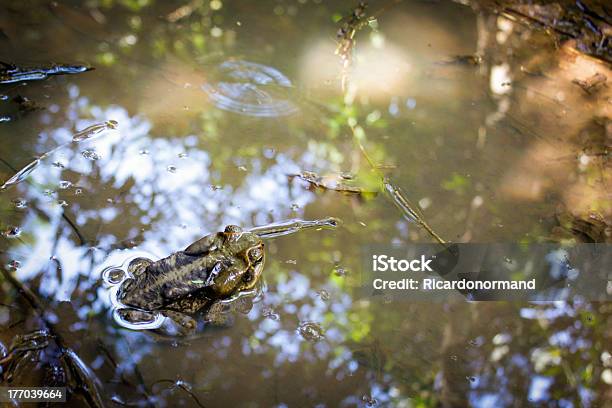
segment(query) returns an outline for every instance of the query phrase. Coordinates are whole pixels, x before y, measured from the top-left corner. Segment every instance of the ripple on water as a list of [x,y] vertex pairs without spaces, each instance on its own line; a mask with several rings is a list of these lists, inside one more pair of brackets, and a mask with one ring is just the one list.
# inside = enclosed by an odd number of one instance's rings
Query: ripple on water
[[287,92],[292,86],[290,80],[276,69],[265,65],[246,61],[228,61],[220,64],[219,69],[224,79],[214,83],[206,83],[201,87],[206,92],[210,99],[218,108],[229,111],[249,116],[262,117],[275,117],[292,115],[298,112],[298,107],[287,98]]

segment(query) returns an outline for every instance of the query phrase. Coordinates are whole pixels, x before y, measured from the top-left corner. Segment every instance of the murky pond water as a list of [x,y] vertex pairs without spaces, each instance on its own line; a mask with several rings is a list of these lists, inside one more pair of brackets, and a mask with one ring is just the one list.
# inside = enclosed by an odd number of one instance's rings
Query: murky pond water
[[[0,179],[3,183],[38,156],[39,162],[23,181],[0,191],[1,264],[43,299],[42,311],[82,366],[81,376],[93,379],[69,400],[76,407],[103,403],[107,405],[288,407],[299,406],[601,406],[611,397],[610,303],[547,303],[370,301],[354,294],[361,266],[361,247],[370,244],[435,242],[427,231],[404,217],[383,194],[347,194],[315,188],[296,175],[306,171],[376,192],[381,171],[419,207],[429,226],[444,240],[458,242],[527,242],[555,240],[558,234],[573,235],[559,224],[559,213],[587,214],[609,223],[612,213],[608,156],[612,130],[610,87],[583,84],[598,74],[611,78],[609,64],[556,43],[548,34],[475,4],[413,1],[370,1],[366,11],[377,18],[357,32],[354,54],[345,70],[336,51],[337,20],[357,5],[341,1],[203,1],[103,0],[86,2],[4,1],[0,8],[0,60],[28,65],[54,62],[92,65],[95,70],[33,82],[0,85]],[[168,338],[120,327],[112,317],[110,293],[102,272],[138,257],[160,259],[231,223],[247,228],[294,219],[320,219],[332,216],[344,221],[336,230],[309,230],[268,240],[263,287],[256,298],[231,306],[229,323],[205,329],[195,338]],[[0,310],[0,341],[8,346],[15,335],[40,329],[40,320],[25,299],[4,278]],[[62,353],[51,346],[20,361],[11,384],[61,384],[63,375],[51,376],[49,362]],[[374,173],[356,139],[379,168]],[[343,71],[349,78],[342,90]]]

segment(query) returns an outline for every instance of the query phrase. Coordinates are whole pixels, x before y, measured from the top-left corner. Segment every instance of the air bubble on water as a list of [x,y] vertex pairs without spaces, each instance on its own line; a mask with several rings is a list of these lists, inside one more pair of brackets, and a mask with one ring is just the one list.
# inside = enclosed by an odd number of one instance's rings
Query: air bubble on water
[[285,263],[287,264],[291,264],[295,265],[297,264],[297,260],[291,259],[290,260],[286,260]]
[[140,155],[149,155],[149,151],[146,149],[141,149],[139,152]]
[[11,260],[8,264],[7,267],[11,270],[16,270],[20,268],[21,267],[21,263],[19,261],[15,260]]
[[64,200],[58,200],[57,203],[60,207],[64,207],[68,206],[68,203]]
[[220,185],[211,185],[210,188],[214,191],[220,190],[224,187]]
[[476,377],[472,376],[466,376],[466,379],[473,383],[476,382]]
[[242,166],[238,166],[238,170],[241,171],[246,172],[248,171],[246,167],[241,165]]
[[455,355],[451,355],[450,358],[452,361],[458,361],[458,357]]
[[328,291],[324,289],[322,289],[317,292],[317,293],[319,297],[320,297],[322,301],[327,301],[330,299],[330,295]]
[[49,189],[45,189],[43,192],[44,195],[48,197],[52,197],[55,193],[55,191]]
[[168,165],[166,169],[169,173],[176,173],[177,169],[176,166],[172,165]]
[[59,188],[62,189],[67,189],[71,187],[72,185],[72,183],[70,181],[62,180],[59,183]]
[[101,156],[92,149],[87,149],[81,152],[81,153],[83,157],[89,160],[96,161],[102,158],[101,157]]
[[300,335],[306,340],[313,343],[320,341],[325,338],[323,330],[317,323],[313,322],[304,322],[299,325],[297,330]]
[[114,286],[122,282],[127,276],[126,272],[120,268],[114,267],[110,267],[105,269],[102,273],[102,280],[109,285]]
[[84,191],[80,188],[76,188],[78,189],[75,189],[74,194],[77,195],[81,195],[83,192]]
[[511,259],[508,257],[504,257],[504,261],[507,263],[511,264],[513,263],[512,259]]
[[184,152],[183,152],[181,153],[180,153],[177,155],[179,159],[180,158],[184,158],[188,157],[188,153]]
[[17,198],[19,199],[14,199],[12,202],[15,208],[19,209],[23,209],[27,207],[27,202],[25,199]]
[[292,204],[291,205],[291,209],[292,211],[296,211],[300,208],[298,204],[294,203]]

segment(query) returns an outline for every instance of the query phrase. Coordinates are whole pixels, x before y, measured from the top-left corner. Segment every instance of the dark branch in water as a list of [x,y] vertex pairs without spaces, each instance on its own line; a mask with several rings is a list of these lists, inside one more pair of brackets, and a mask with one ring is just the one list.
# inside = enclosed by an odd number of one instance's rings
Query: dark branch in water
[[287,175],[290,179],[296,177],[310,184],[311,186],[325,190],[334,191],[349,194],[366,196],[367,195],[377,195],[378,191],[366,191],[359,187],[347,185],[344,181],[345,179],[341,176],[336,175],[328,176],[320,176],[314,172],[304,171],[300,173]]
[[76,74],[92,70],[95,68],[82,65],[52,64],[47,66],[29,67],[22,67],[0,61],[0,84],[6,84],[25,81],[43,80],[52,75]]

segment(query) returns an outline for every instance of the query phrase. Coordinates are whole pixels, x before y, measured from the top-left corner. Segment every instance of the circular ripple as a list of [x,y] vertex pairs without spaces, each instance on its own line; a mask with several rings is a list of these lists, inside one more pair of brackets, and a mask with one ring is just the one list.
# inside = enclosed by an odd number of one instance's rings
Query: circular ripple
[[218,108],[248,116],[263,117],[272,117],[287,116],[298,112],[298,108],[287,97],[287,92],[292,86],[290,80],[277,70],[266,65],[245,61],[226,61],[219,66],[220,73],[224,79],[215,83],[201,85],[202,89],[206,92],[210,99]]

